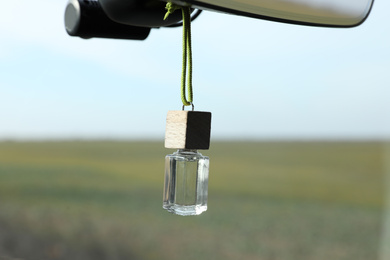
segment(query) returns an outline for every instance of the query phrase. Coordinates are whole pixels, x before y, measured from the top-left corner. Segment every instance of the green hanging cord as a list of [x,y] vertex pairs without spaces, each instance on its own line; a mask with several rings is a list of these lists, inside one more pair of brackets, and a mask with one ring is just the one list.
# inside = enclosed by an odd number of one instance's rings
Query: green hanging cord
[[[168,18],[168,16],[176,10],[182,8],[183,24],[183,61],[182,66],[181,89],[181,96],[182,102],[184,106],[189,106],[193,104],[193,100],[192,77],[192,56],[191,33],[191,18],[190,14],[191,12],[189,7],[181,7],[174,4],[169,1],[166,6],[167,12],[164,18],[164,20]],[[188,98],[187,100],[186,94],[186,90],[187,64],[188,66],[188,79],[187,84]]]
[[[191,28],[190,7],[182,7],[183,21],[183,63],[182,76],[181,93],[181,97],[183,105],[187,106],[191,105],[193,101],[192,78],[192,57],[191,34]],[[188,96],[188,100],[186,97],[185,88],[186,82],[185,84],[186,76],[186,68],[188,64],[188,79],[187,84]]]

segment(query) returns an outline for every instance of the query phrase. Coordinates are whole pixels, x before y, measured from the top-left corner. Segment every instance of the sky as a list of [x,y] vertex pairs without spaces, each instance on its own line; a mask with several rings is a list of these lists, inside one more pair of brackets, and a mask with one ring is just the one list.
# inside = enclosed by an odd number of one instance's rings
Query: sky
[[[390,2],[386,0],[377,0],[368,19],[359,27],[348,29],[320,28],[285,24],[213,12],[204,12],[192,24],[194,70],[193,81],[195,110],[212,112],[212,138],[217,139],[390,139],[390,20],[388,13]],[[166,28],[154,29],[145,41],[98,39],[85,40],[67,35],[63,19],[66,1],[52,0],[29,1],[25,0],[3,1],[0,10],[0,139],[7,140],[44,139],[163,139],[167,110],[181,110],[180,89],[182,28]]]

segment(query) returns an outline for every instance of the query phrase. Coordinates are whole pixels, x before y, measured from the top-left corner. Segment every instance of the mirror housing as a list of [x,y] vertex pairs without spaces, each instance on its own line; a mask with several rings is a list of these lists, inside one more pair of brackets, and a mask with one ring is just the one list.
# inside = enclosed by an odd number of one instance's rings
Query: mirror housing
[[174,0],[181,4],[188,3],[196,8],[212,10],[256,18],[280,22],[304,25],[326,27],[354,27],[363,23],[368,16],[372,8],[374,0],[188,0],[184,1],[180,0]]
[[[145,40],[149,34],[151,28],[181,26],[182,12],[174,12],[167,20],[163,19],[166,12],[165,7],[167,0],[69,0],[65,13],[65,26],[69,35],[85,38],[99,37],[105,38]],[[202,10],[221,12],[274,21],[302,25],[326,27],[354,27],[363,23],[370,13],[374,0],[184,0],[172,0],[176,5],[189,6]],[[199,15],[200,11],[191,17],[194,19]]]

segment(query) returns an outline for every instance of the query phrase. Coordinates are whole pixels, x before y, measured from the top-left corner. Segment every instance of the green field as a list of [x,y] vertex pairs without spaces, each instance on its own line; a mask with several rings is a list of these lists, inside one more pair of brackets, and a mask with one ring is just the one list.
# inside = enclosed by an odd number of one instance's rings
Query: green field
[[384,193],[383,176],[383,143],[369,142],[214,142],[210,150],[201,152],[210,157],[209,210],[200,216],[192,217],[175,216],[162,209],[162,194],[164,174],[164,156],[174,150],[163,149],[163,142],[82,142],[0,142],[0,259],[95,259],[152,259],[187,260],[212,259],[301,260],[377,260],[381,236]]

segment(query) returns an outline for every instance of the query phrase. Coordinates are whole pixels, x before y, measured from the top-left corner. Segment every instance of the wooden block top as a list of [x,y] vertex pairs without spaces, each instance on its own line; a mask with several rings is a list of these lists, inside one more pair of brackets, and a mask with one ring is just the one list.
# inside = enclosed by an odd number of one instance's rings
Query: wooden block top
[[168,111],[166,126],[165,145],[166,148],[181,149],[209,149],[210,142],[211,122],[211,112],[190,111],[186,111]]

